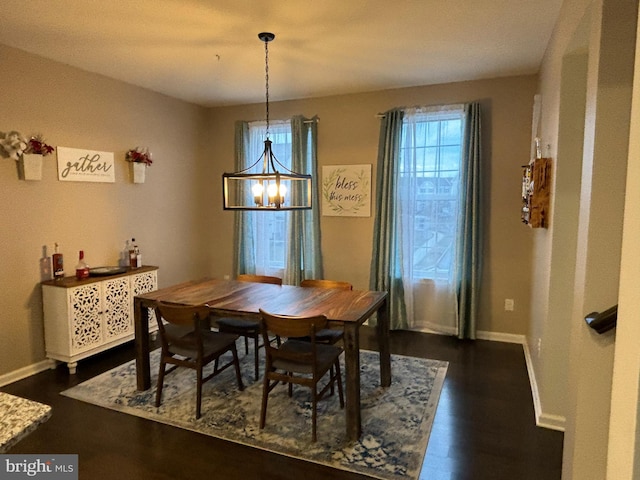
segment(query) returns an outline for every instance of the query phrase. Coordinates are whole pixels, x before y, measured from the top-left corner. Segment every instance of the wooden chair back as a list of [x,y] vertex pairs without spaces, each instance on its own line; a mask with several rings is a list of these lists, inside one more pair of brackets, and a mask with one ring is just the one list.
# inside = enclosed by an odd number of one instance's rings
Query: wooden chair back
[[[156,318],[163,350],[168,351],[175,350],[175,347],[188,350],[202,354],[202,339],[200,334],[202,330],[208,330],[209,324],[209,309],[207,305],[191,306],[177,305],[158,301],[156,305]],[[168,322],[169,326],[165,325],[164,321]]]
[[353,287],[351,283],[343,281],[328,280],[322,279],[304,279],[300,284],[301,287],[329,288],[348,290],[353,290]]
[[249,274],[241,274],[237,276],[237,281],[260,283],[265,283],[278,285],[282,285],[282,279],[277,277],[272,276]]
[[322,315],[303,317],[290,316],[271,314],[261,309],[260,312],[265,329],[272,334],[284,338],[292,338],[301,337],[314,334],[319,330],[325,328],[327,324],[327,320],[326,316]]

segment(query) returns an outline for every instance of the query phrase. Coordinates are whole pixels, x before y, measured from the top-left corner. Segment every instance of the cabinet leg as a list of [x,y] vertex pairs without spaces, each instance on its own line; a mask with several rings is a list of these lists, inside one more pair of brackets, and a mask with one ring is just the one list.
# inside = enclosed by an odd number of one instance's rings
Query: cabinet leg
[[67,366],[71,375],[75,375],[78,363],[79,362],[69,362],[68,361]]

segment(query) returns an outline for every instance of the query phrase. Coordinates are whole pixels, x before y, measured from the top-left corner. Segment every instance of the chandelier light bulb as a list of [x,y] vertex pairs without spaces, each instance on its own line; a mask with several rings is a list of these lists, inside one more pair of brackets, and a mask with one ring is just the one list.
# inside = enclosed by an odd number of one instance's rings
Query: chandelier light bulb
[[252,186],[252,190],[254,198],[254,203],[258,206],[262,205],[262,200],[263,196],[264,188],[261,182],[257,183],[256,183]]

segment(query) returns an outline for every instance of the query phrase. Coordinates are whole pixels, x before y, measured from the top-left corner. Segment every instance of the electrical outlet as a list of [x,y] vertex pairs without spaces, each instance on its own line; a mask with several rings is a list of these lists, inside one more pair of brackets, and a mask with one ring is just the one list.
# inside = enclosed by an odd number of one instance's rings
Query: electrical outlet
[[537,351],[537,357],[540,357],[541,351],[541,338],[538,338],[536,349]]
[[514,309],[514,300],[512,299],[505,299],[504,302],[504,310],[507,311],[513,311]]
[[224,280],[229,280],[230,278],[230,276],[228,275],[224,275]]

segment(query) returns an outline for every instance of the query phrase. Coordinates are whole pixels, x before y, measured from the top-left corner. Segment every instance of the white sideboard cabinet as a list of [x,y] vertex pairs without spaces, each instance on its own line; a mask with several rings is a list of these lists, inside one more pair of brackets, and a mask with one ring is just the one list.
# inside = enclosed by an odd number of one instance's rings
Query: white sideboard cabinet
[[[74,277],[66,277],[62,279],[42,282],[45,342],[46,354],[48,358],[66,362],[71,374],[75,374],[78,361],[133,339],[134,335],[134,312],[133,301],[135,296],[157,290],[157,275],[158,267],[144,266],[136,269],[129,269],[124,273],[78,280]],[[153,312],[150,312],[149,325],[150,334],[158,330]]]

